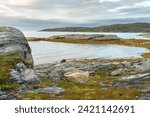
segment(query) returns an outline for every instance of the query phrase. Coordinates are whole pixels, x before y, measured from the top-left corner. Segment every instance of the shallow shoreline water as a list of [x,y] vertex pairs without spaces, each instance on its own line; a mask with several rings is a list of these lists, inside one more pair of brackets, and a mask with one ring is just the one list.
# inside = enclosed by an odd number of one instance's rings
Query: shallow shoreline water
[[117,45],[104,45],[86,44],[74,44],[68,43],[54,42],[39,41],[35,42],[29,42],[30,46],[32,50],[32,54],[34,59],[35,65],[42,64],[51,63],[55,62],[60,61],[63,59],[77,59],[75,58],[84,59],[93,59],[97,58],[106,59],[125,58],[140,58],[143,53],[149,53],[150,51],[147,49],[139,47],[133,47]]

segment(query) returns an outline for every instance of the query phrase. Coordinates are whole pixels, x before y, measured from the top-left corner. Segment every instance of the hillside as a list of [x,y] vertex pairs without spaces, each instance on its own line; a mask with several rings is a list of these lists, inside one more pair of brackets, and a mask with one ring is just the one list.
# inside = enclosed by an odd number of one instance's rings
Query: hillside
[[92,27],[93,28],[89,27],[68,27],[60,28],[46,29],[40,31],[48,31],[46,32],[53,31],[67,31],[71,32],[69,31],[74,32],[150,32],[150,23],[131,23],[127,24],[115,24],[106,26]]

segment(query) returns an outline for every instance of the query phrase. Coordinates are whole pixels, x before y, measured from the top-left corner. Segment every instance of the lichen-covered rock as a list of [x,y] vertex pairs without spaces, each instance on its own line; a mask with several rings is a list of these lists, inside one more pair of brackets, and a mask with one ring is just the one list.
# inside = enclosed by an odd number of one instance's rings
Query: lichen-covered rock
[[0,27],[0,55],[10,56],[10,57],[15,54],[19,55],[22,60],[22,62],[16,64],[16,66],[13,66],[14,68],[10,70],[11,80],[18,83],[31,82],[39,81],[38,77],[33,68],[33,59],[31,54],[31,50],[29,45],[25,37],[22,32],[17,29],[10,27]]

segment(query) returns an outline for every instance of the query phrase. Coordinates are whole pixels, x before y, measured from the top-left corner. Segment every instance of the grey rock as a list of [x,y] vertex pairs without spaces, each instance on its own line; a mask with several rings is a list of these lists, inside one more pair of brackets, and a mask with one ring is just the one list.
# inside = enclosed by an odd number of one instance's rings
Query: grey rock
[[19,87],[19,92],[27,92],[29,90],[27,86],[24,84]]
[[150,87],[146,87],[141,90],[141,94],[138,99],[141,100],[150,100]]
[[68,34],[66,35],[53,36],[49,38],[51,39],[59,39],[74,40],[92,40],[99,41],[106,40],[104,41],[111,40],[118,40],[122,39],[120,38],[119,37],[115,35],[111,35],[97,34],[89,34],[91,35],[87,34],[89,35],[83,34]]
[[53,86],[52,87],[42,88],[38,88],[40,89],[26,91],[25,93],[43,93],[51,95],[52,94],[63,95],[65,91],[64,89],[59,87]]
[[8,95],[1,95],[0,98],[0,100],[7,100],[8,99]]
[[37,71],[39,75],[42,76],[47,76],[47,73],[49,77],[53,79],[59,80],[64,78],[64,74],[68,72],[86,71],[87,71],[91,74],[89,75],[94,75],[94,74],[97,70],[110,69],[115,69],[116,65],[117,64],[112,63],[96,62],[85,62],[87,63],[79,62],[67,62],[63,63],[57,63],[53,64],[41,65],[35,67],[36,73]]
[[0,96],[4,94],[4,93],[0,88]]
[[16,65],[16,69],[12,69],[10,73],[11,75],[11,81],[19,83],[32,82],[39,82],[39,80],[40,82],[39,77],[34,70],[35,69],[30,68],[26,68],[26,66],[22,63],[20,63]]
[[145,79],[149,79],[150,77],[150,73],[146,73],[142,74],[139,74],[128,76],[123,77],[118,80],[135,80],[144,78]]
[[114,81],[114,82],[118,88],[141,88],[139,89],[143,88],[145,83],[150,83],[150,73],[145,73],[143,74],[138,74],[129,76],[125,76],[117,79],[115,80]]
[[23,60],[22,59],[22,63],[18,63],[14,68],[10,70],[11,80],[18,83],[28,82],[39,81],[39,79],[37,75],[34,70],[33,65],[33,59],[31,54],[31,50],[29,45],[25,37],[22,32],[17,29],[10,27],[0,27],[0,55],[7,55],[11,56],[12,54],[16,54],[20,55],[20,56]]
[[50,94],[55,93],[61,95],[66,91],[64,89],[59,87],[53,86],[54,87],[45,88],[41,88],[36,90],[35,92],[44,93]]
[[105,89],[109,89],[110,87],[106,85],[103,81],[101,81],[99,82],[100,88]]
[[15,70],[16,69],[11,69],[10,76],[11,74],[11,78],[10,78],[12,82],[23,83],[23,82],[20,72]]
[[1,32],[0,33],[0,55],[7,55],[16,54],[16,53],[20,55],[23,59],[25,59],[30,63],[29,66],[33,66],[33,58],[32,60],[31,50],[27,41],[25,37],[22,32],[17,29],[10,27],[0,27]]
[[120,69],[114,71],[109,74],[112,76],[119,76],[123,74],[124,74],[124,69],[120,68]]

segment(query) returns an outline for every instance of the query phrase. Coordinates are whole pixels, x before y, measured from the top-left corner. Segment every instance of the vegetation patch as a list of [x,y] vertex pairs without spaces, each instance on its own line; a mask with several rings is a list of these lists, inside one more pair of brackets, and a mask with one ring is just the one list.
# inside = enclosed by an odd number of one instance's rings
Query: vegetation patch
[[[64,99],[75,100],[107,100],[125,100],[136,99],[136,95],[137,97],[139,94],[139,90],[137,89],[118,89],[114,87],[111,81],[111,80],[118,77],[105,77],[93,76],[95,77],[91,77],[89,81],[86,83],[78,84],[80,83],[75,83],[64,81],[60,81],[59,80],[58,85],[66,90],[66,92],[63,97]],[[100,87],[99,83],[100,81],[107,82],[111,87],[112,85],[111,89],[104,89]]]
[[8,90],[14,88],[18,86],[17,84],[13,83],[10,82],[10,76],[9,72],[10,74],[10,69],[14,68],[16,64],[22,61],[22,60],[19,55],[15,55],[17,54],[13,55],[1,55],[0,58],[0,67],[1,65],[0,70],[0,88],[4,90]]
[[42,93],[38,93],[32,92],[34,93],[27,93],[20,95],[20,98],[24,100],[31,100],[29,99],[36,100],[44,100],[49,99],[49,95],[47,94]]

